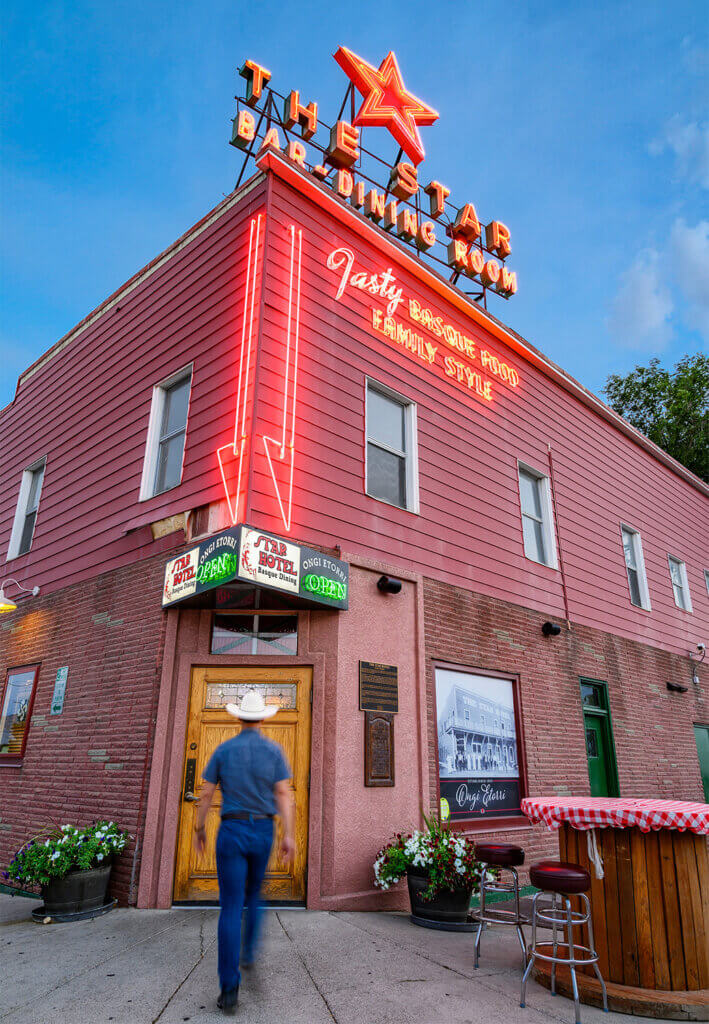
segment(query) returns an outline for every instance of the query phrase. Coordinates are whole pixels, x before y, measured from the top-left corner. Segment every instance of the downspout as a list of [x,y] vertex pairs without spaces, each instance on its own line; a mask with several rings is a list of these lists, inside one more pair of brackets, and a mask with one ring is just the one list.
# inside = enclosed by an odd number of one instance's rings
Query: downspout
[[569,608],[567,588],[562,549],[557,503],[556,498],[556,490],[554,478],[554,470],[551,444],[548,444],[549,477],[555,525],[556,541],[562,585],[562,589],[564,608],[567,630],[571,630],[571,625],[569,613]]

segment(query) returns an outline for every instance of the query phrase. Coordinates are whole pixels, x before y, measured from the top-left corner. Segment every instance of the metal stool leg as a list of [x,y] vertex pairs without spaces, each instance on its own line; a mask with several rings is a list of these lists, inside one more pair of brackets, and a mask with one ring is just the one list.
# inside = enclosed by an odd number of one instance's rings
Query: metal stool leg
[[523,974],[521,985],[521,990],[520,1007],[525,1008],[526,990],[526,984],[536,958],[536,940],[537,908],[537,900],[541,892],[536,892],[533,898],[532,907],[532,917],[531,924],[532,928],[531,941],[529,952],[529,957],[526,968]]
[[517,870],[512,866],[510,870],[513,876],[515,899],[516,931],[522,950],[523,960],[523,964],[526,968],[527,958],[526,941],[520,921],[520,909],[519,879]]
[[[557,896],[555,892],[552,896],[552,912],[554,919],[552,930],[553,947],[552,956],[556,959],[558,946],[558,939],[556,919],[557,911]],[[552,961],[550,977],[551,993],[554,997],[556,994],[556,962]]]
[[479,964],[479,958],[480,944],[482,932],[485,926],[484,920],[485,910],[485,882],[487,867],[484,863],[481,867],[480,898],[480,919],[474,944],[474,968],[478,968]]
[[[595,944],[591,914],[590,902],[586,894],[581,894],[586,909],[589,937],[589,945],[594,958],[598,955],[595,948]],[[592,965],[601,987],[603,1002],[603,1008],[604,1012],[608,1012],[607,992],[605,983],[596,960]]]
[[565,897],[564,901],[566,906],[568,925],[569,968],[572,985],[575,1010],[575,1024],[580,1024],[580,1009],[578,988],[575,969],[573,962],[574,954],[573,921],[571,903],[569,898]]

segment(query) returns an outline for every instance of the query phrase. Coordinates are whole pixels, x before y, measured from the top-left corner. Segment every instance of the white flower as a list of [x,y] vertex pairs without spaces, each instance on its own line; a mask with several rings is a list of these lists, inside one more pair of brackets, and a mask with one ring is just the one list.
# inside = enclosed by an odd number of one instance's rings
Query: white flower
[[97,860],[101,861],[102,859],[103,861],[104,856],[101,852],[97,856]]
[[50,845],[50,841],[48,838],[45,842],[45,847],[48,847]]
[[54,861],[55,860],[60,856],[60,851],[56,851],[51,854],[50,859],[50,860]]

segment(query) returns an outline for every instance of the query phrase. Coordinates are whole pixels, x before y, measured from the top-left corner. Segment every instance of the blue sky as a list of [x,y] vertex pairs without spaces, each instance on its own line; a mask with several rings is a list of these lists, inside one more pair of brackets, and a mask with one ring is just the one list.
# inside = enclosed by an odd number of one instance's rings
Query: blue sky
[[334,121],[347,81],[331,55],[343,43],[375,65],[394,48],[408,88],[440,111],[440,121],[421,131],[427,155],[420,175],[446,181],[454,202],[473,201],[483,222],[498,217],[510,227],[520,290],[508,303],[493,298],[489,308],[592,390],[600,392],[608,372],[623,372],[657,354],[666,364],[709,346],[709,123],[707,11],[697,0],[486,4],[479,2],[339,2],[171,2],[53,3],[10,0],[5,5],[2,178],[2,290],[0,294],[0,408],[13,399],[17,375],[111,292],[217,203],[234,185],[241,155],[228,144],[235,94],[243,91],[237,68],[248,56],[272,69],[274,88],[318,101],[322,120]]

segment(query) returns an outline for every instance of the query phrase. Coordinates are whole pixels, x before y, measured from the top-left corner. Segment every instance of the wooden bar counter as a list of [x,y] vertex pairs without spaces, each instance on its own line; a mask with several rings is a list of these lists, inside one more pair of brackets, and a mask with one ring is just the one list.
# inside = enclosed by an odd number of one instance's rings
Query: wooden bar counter
[[[529,819],[559,830],[559,860],[584,866],[590,873],[592,883],[590,893],[594,937],[601,972],[608,987],[609,1007],[618,1011],[675,1019],[709,1020],[709,863],[706,838],[709,831],[709,805],[649,800],[617,800],[601,798],[527,798],[521,805]],[[589,970],[577,973],[582,1001],[600,1004],[600,988]],[[541,963],[534,976],[548,985],[549,967]],[[564,992],[569,974],[559,971],[559,990]],[[588,931],[584,928],[583,942],[588,944]]]

